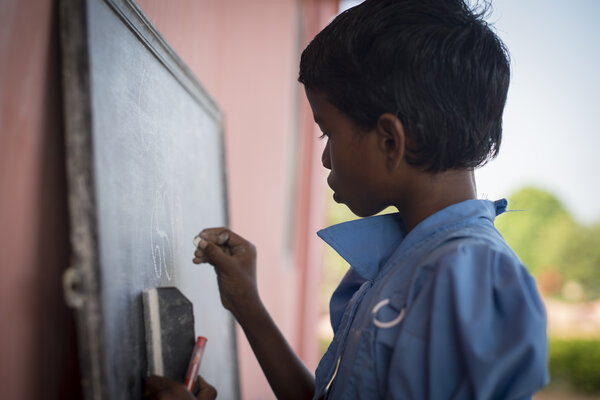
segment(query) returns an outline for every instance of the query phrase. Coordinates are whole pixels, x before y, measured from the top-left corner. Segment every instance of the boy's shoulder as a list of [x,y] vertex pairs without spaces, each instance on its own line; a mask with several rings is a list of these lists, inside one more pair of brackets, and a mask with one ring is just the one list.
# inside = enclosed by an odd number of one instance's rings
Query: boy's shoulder
[[[409,260],[409,264],[402,263],[395,265],[392,279],[406,276],[406,269],[412,270],[410,291],[415,295],[427,286],[431,290],[458,290],[467,293],[476,293],[470,288],[479,288],[478,294],[482,294],[481,289],[491,294],[500,288],[503,292],[514,290],[518,292],[528,292],[538,297],[535,281],[524,264],[495,227],[493,215],[487,215],[483,218],[481,213],[470,214],[466,213],[464,218],[460,217],[450,224],[440,225],[440,229],[432,233],[419,250],[416,258]],[[498,215],[504,210],[497,210]],[[418,287],[412,287],[414,283]]]
[[[504,211],[505,203],[474,201],[456,206],[424,223],[430,225],[416,242],[407,237],[407,243],[402,243],[389,260],[381,275],[382,285],[386,287],[381,293],[387,295],[391,292],[400,290],[414,297],[425,292],[445,291],[449,290],[481,295],[485,292],[491,295],[500,288],[504,294],[513,290],[517,292],[528,292],[536,296],[537,291],[534,279],[518,256],[511,248],[494,225],[494,217]],[[478,287],[478,291],[471,290]]]
[[518,256],[492,224],[471,224],[448,232],[427,255],[427,264],[438,273],[453,273],[462,274],[468,271],[481,273],[485,271],[491,273],[498,269],[503,270],[509,269],[517,273],[527,272],[527,269]]
[[479,224],[477,225],[469,225],[446,233],[444,238],[440,242],[432,253],[432,256],[439,257],[442,261],[453,258],[486,257],[506,257],[511,261],[517,263],[521,263],[518,256],[492,224]]
[[466,262],[468,259],[493,262],[494,260],[522,266],[522,262],[495,226],[494,221],[497,216],[505,212],[507,204],[506,200],[502,199],[494,202],[483,200],[470,200],[455,205],[444,210],[432,218],[440,218],[426,234],[425,245],[422,251],[424,264],[433,264],[437,266],[444,266],[461,265],[460,261]]
[[544,315],[541,298],[534,278],[520,259],[496,230],[480,226],[476,226],[456,232],[428,255],[428,260],[423,266],[428,277],[422,281],[429,281],[429,291],[437,294],[433,297],[443,294],[441,298],[456,298],[456,310],[462,309],[460,304],[481,304],[492,297],[503,303],[529,305],[528,309],[536,315]]

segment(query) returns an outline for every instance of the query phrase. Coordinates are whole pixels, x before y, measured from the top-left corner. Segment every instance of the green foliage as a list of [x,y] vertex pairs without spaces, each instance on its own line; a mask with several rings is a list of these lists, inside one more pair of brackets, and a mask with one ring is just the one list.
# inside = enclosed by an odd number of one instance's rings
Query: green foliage
[[558,259],[563,275],[582,284],[588,298],[600,298],[600,222],[588,228],[580,227],[577,229],[566,243]]
[[550,357],[549,361],[551,380],[554,383],[561,383],[566,382],[576,390],[590,394],[596,394],[600,393],[600,340],[561,340],[555,339],[550,341]]
[[572,281],[583,288],[585,298],[590,299],[600,298],[600,222],[588,228],[578,224],[555,196],[548,192],[537,188],[527,187],[509,197],[509,210],[519,210],[506,213],[496,219],[496,225],[508,242],[532,273],[537,276],[542,291],[551,295],[560,295],[560,289],[565,282]]
[[496,225],[509,243],[532,273],[536,274],[546,268],[556,268],[559,255],[569,237],[576,228],[576,224],[563,206],[551,193],[538,189],[529,187],[521,190],[509,197],[509,209],[518,211],[506,213],[497,219]]

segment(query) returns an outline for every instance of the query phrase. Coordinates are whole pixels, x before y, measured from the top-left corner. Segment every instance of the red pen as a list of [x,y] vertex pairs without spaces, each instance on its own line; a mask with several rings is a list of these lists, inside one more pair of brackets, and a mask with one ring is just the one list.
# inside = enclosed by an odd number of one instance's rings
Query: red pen
[[190,392],[192,391],[197,377],[198,377],[200,366],[204,350],[207,341],[207,337],[198,336],[197,341],[192,354],[188,367],[185,380],[185,384],[187,388]]

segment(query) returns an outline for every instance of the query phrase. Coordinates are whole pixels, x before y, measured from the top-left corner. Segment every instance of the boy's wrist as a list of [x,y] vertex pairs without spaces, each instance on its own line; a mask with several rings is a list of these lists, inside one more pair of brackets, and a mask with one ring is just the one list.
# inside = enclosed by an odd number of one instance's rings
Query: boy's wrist
[[268,313],[258,294],[256,296],[250,299],[243,304],[230,310],[237,321],[244,329],[252,327],[257,321],[260,325],[264,319],[266,315],[268,319]]

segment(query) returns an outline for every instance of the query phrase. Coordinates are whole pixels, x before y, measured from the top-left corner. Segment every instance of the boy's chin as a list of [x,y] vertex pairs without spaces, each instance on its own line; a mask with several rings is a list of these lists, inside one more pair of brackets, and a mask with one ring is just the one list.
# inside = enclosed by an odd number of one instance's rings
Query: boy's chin
[[385,207],[358,207],[350,205],[347,204],[347,203],[343,203],[350,209],[355,216],[362,218],[371,217],[379,213],[385,209]]
[[349,208],[351,212],[357,216],[362,218],[372,216],[383,210],[386,207],[380,208],[368,207],[368,206],[351,203],[346,202],[337,192],[333,192],[333,198],[336,203],[345,205]]
[[349,205],[344,203],[350,210],[352,213],[359,217],[363,218],[372,216],[376,214],[381,210],[377,209],[373,210],[374,209],[364,209],[356,207],[353,207]]

